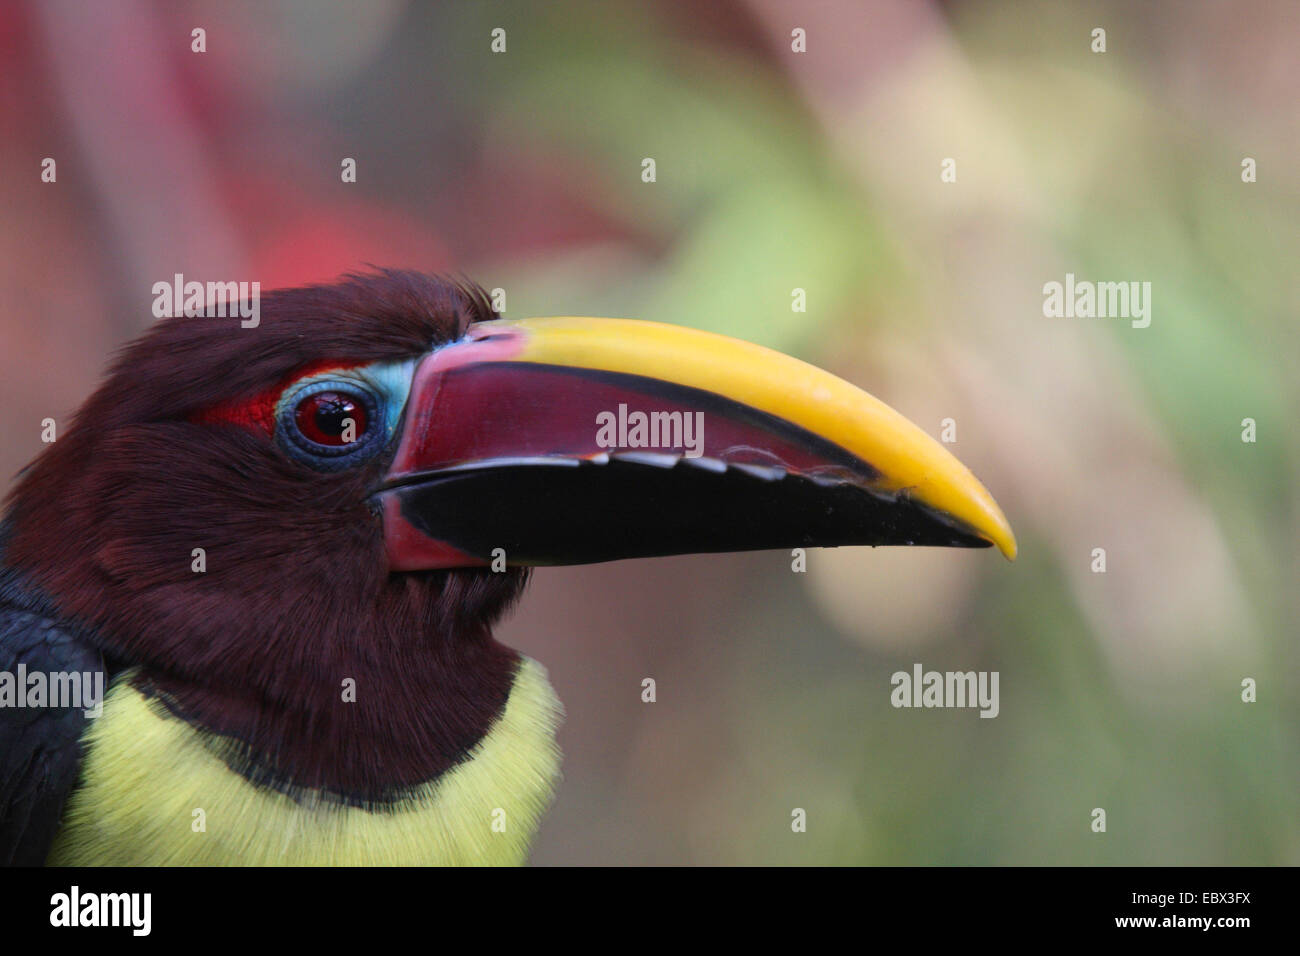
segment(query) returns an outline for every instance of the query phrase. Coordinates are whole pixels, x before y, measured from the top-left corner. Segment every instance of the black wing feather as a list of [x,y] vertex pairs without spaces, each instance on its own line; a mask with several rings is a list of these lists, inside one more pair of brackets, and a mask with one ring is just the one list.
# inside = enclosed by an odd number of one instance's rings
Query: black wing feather
[[[87,719],[82,708],[21,708],[0,705],[0,865],[43,865],[61,818],[63,804],[76,782],[81,756],[79,741]],[[36,609],[0,600],[0,668],[17,678],[19,664],[25,664],[26,672],[105,672],[102,655],[74,630]]]

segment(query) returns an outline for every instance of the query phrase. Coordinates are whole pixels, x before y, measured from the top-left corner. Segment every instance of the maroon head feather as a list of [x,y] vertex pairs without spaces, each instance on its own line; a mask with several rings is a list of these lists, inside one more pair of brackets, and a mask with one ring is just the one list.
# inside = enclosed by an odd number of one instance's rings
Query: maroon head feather
[[[27,471],[10,498],[7,563],[21,570],[69,619],[84,626],[111,659],[140,668],[136,683],[170,710],[222,739],[228,762],[247,775],[288,792],[315,787],[361,804],[389,801],[462,761],[504,706],[518,662],[517,654],[492,640],[490,625],[521,594],[527,571],[454,570],[390,575],[385,564],[382,527],[368,500],[386,465],[386,453],[354,469],[322,473],[292,459],[269,435],[267,404],[294,378],[325,365],[407,360],[462,335],[470,323],[494,317],[481,289],[408,272],[383,271],[330,285],[275,292],[262,297],[260,326],[242,329],[237,318],[167,318],[123,351],[106,382],[88,399],[64,433]],[[344,702],[341,688],[348,677],[356,682],[356,702]],[[205,550],[206,571],[193,571],[195,548]]]

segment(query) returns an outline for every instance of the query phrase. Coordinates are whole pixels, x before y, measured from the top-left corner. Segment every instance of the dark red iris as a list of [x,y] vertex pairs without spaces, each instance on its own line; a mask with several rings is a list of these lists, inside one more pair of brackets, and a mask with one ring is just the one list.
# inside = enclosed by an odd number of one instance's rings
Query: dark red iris
[[[360,440],[365,433],[368,425],[365,407],[355,399],[341,392],[323,391],[309,395],[299,403],[295,411],[295,421],[302,434],[311,441],[324,446],[339,447]],[[348,429],[349,419],[352,423],[352,429]]]

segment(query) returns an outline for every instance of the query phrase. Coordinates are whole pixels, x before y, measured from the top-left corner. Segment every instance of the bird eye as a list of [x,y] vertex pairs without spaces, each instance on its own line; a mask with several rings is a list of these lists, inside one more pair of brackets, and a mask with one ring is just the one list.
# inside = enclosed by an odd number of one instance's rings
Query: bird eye
[[279,404],[277,433],[284,448],[294,457],[313,467],[325,470],[338,470],[368,458],[384,446],[380,398],[358,382],[325,380],[313,382],[288,390]]
[[298,403],[295,412],[295,424],[304,436],[317,444],[334,447],[340,447],[363,438],[367,429],[368,419],[364,406],[348,394],[336,391],[325,391],[307,396]]

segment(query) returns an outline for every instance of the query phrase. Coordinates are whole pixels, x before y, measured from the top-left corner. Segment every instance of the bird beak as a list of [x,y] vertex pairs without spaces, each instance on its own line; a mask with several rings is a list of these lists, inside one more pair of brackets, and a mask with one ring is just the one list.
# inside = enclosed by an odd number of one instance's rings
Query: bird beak
[[559,565],[683,553],[851,545],[997,546],[1009,560],[1016,556],[1015,538],[998,504],[967,468],[930,436],[876,398],[825,371],[753,344],[686,328],[633,320],[560,317],[476,323],[462,340],[430,352],[417,364],[392,464],[378,494],[390,567],[397,570],[504,565]]

